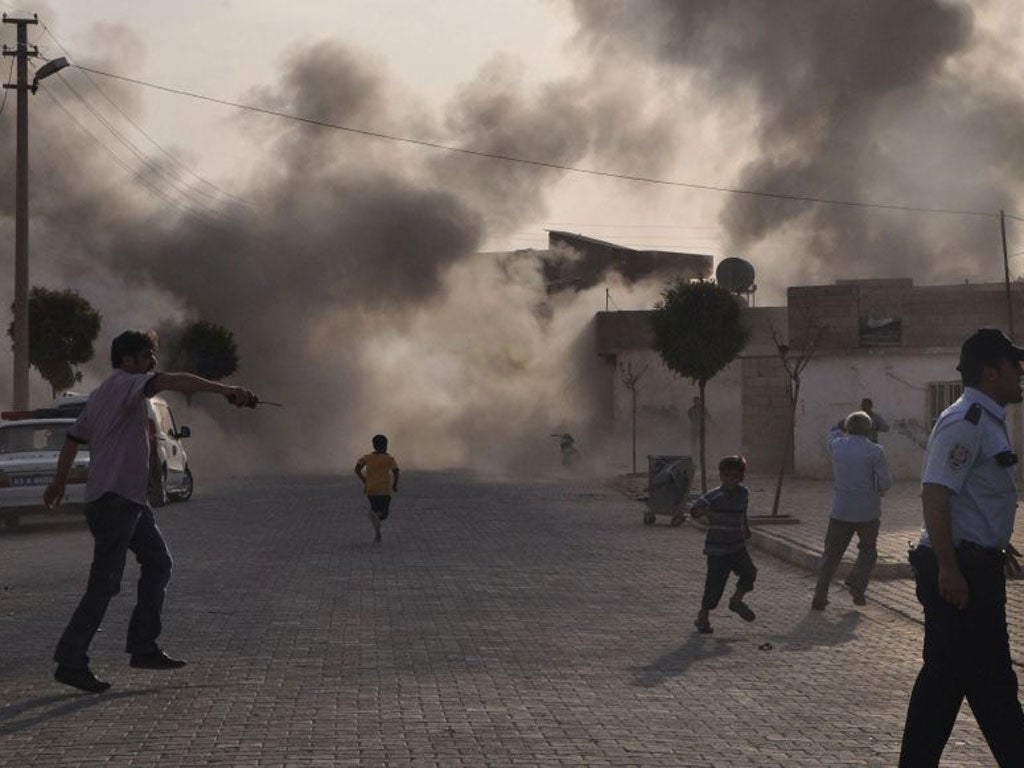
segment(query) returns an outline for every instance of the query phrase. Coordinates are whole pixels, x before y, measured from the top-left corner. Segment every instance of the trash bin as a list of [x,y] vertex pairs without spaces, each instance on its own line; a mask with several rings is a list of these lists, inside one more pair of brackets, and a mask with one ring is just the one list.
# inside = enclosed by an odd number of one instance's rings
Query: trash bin
[[694,464],[692,458],[688,456],[658,455],[649,455],[648,494],[647,508],[642,521],[646,525],[655,524],[657,515],[674,515],[683,509],[694,472]]

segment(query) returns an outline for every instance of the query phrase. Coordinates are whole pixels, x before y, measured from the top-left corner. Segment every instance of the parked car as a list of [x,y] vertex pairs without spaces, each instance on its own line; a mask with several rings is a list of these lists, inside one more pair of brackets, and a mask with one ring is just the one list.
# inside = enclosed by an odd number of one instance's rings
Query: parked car
[[[59,454],[69,428],[74,422],[75,418],[55,417],[51,410],[0,414],[0,469],[0,519],[10,527],[17,526],[21,516],[45,511],[42,501],[43,490],[54,477]],[[72,511],[82,508],[90,454],[86,445],[79,451],[69,474],[63,509]]]
[[[193,478],[183,440],[192,436],[188,426],[177,427],[172,411],[164,399],[157,396],[148,399],[150,446],[150,471],[149,490],[150,504],[154,507],[164,506],[169,500],[185,501],[192,496],[194,488]],[[68,393],[59,397],[54,404],[54,409],[77,417],[88,400],[87,396]]]

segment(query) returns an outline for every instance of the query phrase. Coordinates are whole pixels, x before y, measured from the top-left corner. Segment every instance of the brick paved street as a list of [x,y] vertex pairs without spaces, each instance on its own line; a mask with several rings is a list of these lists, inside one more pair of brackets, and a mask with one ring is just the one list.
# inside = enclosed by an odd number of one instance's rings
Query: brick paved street
[[[193,663],[177,673],[130,670],[122,650],[132,595],[116,597],[94,648],[94,668],[116,686],[101,696],[77,695],[51,681],[51,649],[85,582],[90,540],[83,525],[34,527],[0,538],[0,766],[408,765],[891,766],[895,761],[906,701],[919,662],[920,625],[874,602],[857,610],[838,593],[825,615],[809,612],[811,574],[755,551],[760,583],[750,600],[759,617],[752,625],[721,609],[713,615],[714,636],[696,636],[691,624],[702,586],[701,534],[693,528],[643,527],[637,505],[597,482],[481,482],[461,473],[410,474],[387,522],[383,546],[375,547],[354,479],[305,478],[201,485],[194,500],[158,512],[177,564],[165,613],[164,644]],[[944,765],[988,765],[992,759],[966,707],[954,732]],[[133,563],[126,574],[125,592],[132,591]]]

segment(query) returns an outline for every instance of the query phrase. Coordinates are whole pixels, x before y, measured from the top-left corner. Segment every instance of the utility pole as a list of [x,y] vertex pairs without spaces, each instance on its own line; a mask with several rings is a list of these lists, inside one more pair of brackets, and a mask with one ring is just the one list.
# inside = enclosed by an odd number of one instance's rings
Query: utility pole
[[1008,253],[1005,222],[1005,214],[1004,210],[1000,210],[1000,223],[1003,255],[1004,261],[1004,275],[1007,307],[1008,323],[1008,334],[1012,340],[1014,337],[1014,326],[1010,280],[1010,276],[1008,262]]
[[28,384],[29,362],[29,279],[28,246],[28,94],[31,87],[28,81],[28,58],[38,55],[38,49],[29,50],[27,39],[27,25],[38,23],[38,18],[12,18],[4,14],[3,23],[17,25],[17,45],[13,52],[4,45],[3,56],[16,56],[17,80],[16,85],[4,84],[4,88],[17,90],[16,163],[15,272],[13,378],[13,409],[24,410],[29,407]]

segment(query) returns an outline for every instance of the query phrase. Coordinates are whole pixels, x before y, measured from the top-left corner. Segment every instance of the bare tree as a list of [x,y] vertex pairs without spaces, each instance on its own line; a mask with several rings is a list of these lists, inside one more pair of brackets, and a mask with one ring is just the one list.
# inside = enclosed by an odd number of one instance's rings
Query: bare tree
[[805,329],[802,337],[803,345],[797,355],[792,355],[789,345],[783,341],[775,325],[771,324],[771,334],[781,362],[788,376],[787,393],[789,404],[789,418],[784,451],[782,452],[772,510],[772,517],[778,516],[782,487],[787,463],[793,448],[795,437],[795,414],[800,392],[802,374],[814,355],[823,330],[823,326],[815,326],[812,315],[808,315]]
[[625,366],[620,364],[620,371],[623,383],[631,393],[632,397],[632,473],[636,474],[637,470],[636,465],[636,436],[637,414],[637,397],[638,383],[648,369],[647,364],[639,371],[634,373],[632,367],[632,362],[628,362]]

